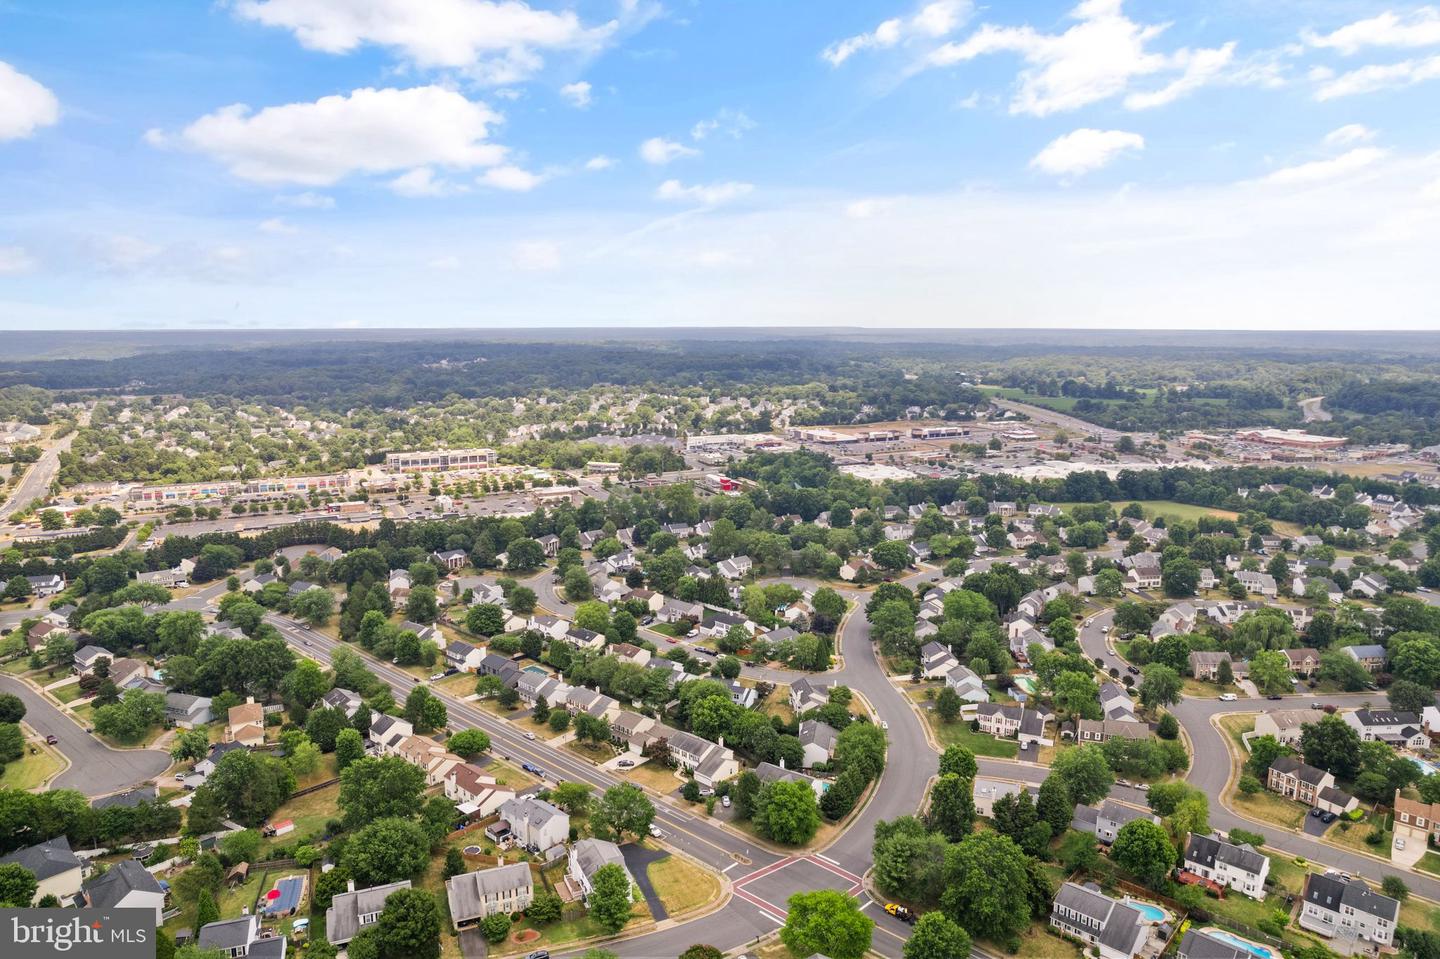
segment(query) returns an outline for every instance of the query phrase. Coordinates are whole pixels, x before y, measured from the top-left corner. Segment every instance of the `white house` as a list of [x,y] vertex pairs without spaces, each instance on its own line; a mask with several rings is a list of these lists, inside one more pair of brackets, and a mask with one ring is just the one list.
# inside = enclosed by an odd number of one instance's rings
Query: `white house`
[[1183,858],[1183,868],[1204,879],[1212,881],[1257,900],[1265,899],[1264,883],[1271,865],[1270,859],[1247,844],[1233,844],[1214,835],[1207,836],[1191,833]]
[[1329,938],[1357,938],[1386,948],[1392,944],[1399,913],[1399,901],[1375,892],[1362,880],[1345,878],[1335,874],[1307,873],[1299,922],[1301,927]]

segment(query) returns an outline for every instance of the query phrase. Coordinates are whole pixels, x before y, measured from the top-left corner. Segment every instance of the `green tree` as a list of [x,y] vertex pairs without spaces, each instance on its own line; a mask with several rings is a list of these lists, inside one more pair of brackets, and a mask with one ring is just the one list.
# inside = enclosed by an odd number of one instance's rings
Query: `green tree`
[[477,729],[467,729],[458,732],[451,736],[448,742],[448,749],[463,758],[469,759],[491,749],[491,739],[484,731]]
[[973,780],[978,775],[978,766],[973,752],[961,745],[952,745],[947,747],[942,754],[939,763],[939,771],[941,775],[952,773],[963,779]]
[[592,817],[594,823],[612,836],[619,843],[627,833],[639,837],[645,835],[653,819],[655,811],[654,806],[639,787],[629,783],[621,783],[607,789],[600,799]]
[[943,722],[948,724],[954,722],[959,716],[963,704],[958,694],[953,688],[946,686],[939,691],[934,704],[934,712]]
[[1071,798],[1068,786],[1064,780],[1055,776],[1047,776],[1040,786],[1036,807],[1039,818],[1051,826],[1052,835],[1058,836],[1063,834],[1073,820],[1075,803]]
[[307,737],[324,752],[334,751],[340,733],[349,728],[349,722],[343,710],[338,708],[322,708],[310,712],[306,719],[305,730]]
[[478,604],[467,611],[465,619],[466,629],[473,634],[488,637],[498,635],[504,631],[505,617],[504,610],[497,604]]
[[1262,650],[1254,653],[1251,658],[1249,677],[1263,695],[1283,695],[1292,691],[1292,686],[1288,660],[1284,653],[1276,650]]
[[563,911],[563,900],[556,894],[541,891],[537,893],[525,911],[526,917],[536,923],[546,923],[553,922],[561,918]]
[[937,778],[931,790],[931,803],[927,818],[928,824],[951,841],[959,841],[972,832],[975,817],[975,809],[973,799],[973,782],[950,772]]
[[345,728],[338,733],[335,740],[335,752],[337,768],[342,774],[346,768],[365,755],[363,738],[357,729]]
[[365,757],[355,761],[343,770],[338,801],[347,828],[356,828],[383,817],[409,817],[420,807],[421,796],[426,786],[424,771],[398,756],[380,757]]
[[903,947],[903,959],[954,959],[971,956],[972,943],[966,931],[941,912],[933,911],[921,916]]
[[290,613],[316,629],[327,624],[334,611],[334,595],[328,589],[316,586],[303,591],[290,600]]
[[1338,778],[1353,780],[1359,770],[1360,737],[1358,733],[1337,714],[1330,714],[1321,718],[1319,722],[1303,725],[1299,746],[1301,753],[1308,764],[1329,771]]
[[508,913],[498,912],[485,917],[481,922],[481,929],[487,941],[497,944],[504,941],[508,935],[512,924]]
[[1100,747],[1093,744],[1085,744],[1058,753],[1052,762],[1050,775],[1059,777],[1066,786],[1074,802],[1087,805],[1098,801],[1108,794],[1114,782],[1114,775]]
[[19,863],[0,864],[0,906],[12,908],[29,908],[34,901],[39,886],[35,874]]
[[204,758],[210,747],[209,737],[205,730],[201,729],[181,730],[177,735],[170,751],[172,758],[178,761],[198,761]]
[[220,917],[219,912],[212,894],[210,890],[204,888],[197,899],[194,929],[198,930],[210,923],[218,921]]
[[1175,669],[1162,663],[1151,663],[1143,668],[1139,691],[1142,704],[1151,708],[1172,705],[1179,702],[1183,683],[1179,674]]
[[342,863],[360,886],[380,885],[419,875],[428,864],[430,841],[420,823],[405,819],[391,817],[376,819],[351,835],[344,846]]
[[793,955],[802,956],[819,953],[834,959],[861,959],[870,948],[875,922],[863,914],[852,897],[834,890],[819,890],[794,894],[787,901],[787,918],[779,937]]
[[689,947],[680,955],[679,959],[724,959],[724,954],[716,947],[705,944],[697,944]]
[[971,835],[949,849],[945,857],[945,882],[941,900],[943,913],[973,935],[998,942],[1008,942],[1030,924],[1031,910],[1028,898],[1029,879],[1024,851],[1009,838],[993,832],[979,832]]
[[612,933],[618,932],[630,920],[632,895],[628,876],[618,864],[612,863],[600,867],[591,878],[592,890],[588,900],[589,914],[605,931]]
[[1128,823],[1118,832],[1111,849],[1111,857],[1121,867],[1151,888],[1160,888],[1176,860],[1176,851],[1164,829],[1147,819],[1137,819]]
[[777,781],[763,785],[756,798],[755,809],[752,819],[762,835],[774,841],[790,845],[801,845],[809,841],[818,829],[820,822],[819,808],[813,791],[806,782]]
[[397,890],[387,897],[376,927],[376,936],[379,942],[381,955],[389,959],[437,959],[440,952],[440,937],[442,929],[441,912],[435,896],[424,890],[412,888]]

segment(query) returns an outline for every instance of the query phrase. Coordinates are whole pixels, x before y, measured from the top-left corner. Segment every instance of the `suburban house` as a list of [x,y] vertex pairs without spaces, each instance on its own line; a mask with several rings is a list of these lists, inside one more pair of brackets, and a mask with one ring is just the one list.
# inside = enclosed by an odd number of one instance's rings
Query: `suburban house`
[[446,881],[446,892],[453,924],[457,928],[498,913],[508,914],[523,911],[534,898],[534,881],[529,864],[519,862],[455,876]]
[[1265,898],[1264,883],[1271,865],[1271,861],[1248,844],[1233,844],[1214,835],[1208,836],[1192,833],[1183,855],[1183,868],[1188,872],[1203,879],[1228,887],[1253,899],[1261,900]]
[[828,703],[829,690],[834,684],[834,680],[824,682],[806,677],[795,680],[790,686],[789,701],[791,709],[797,716],[812,709],[816,709]]
[[527,849],[544,850],[563,843],[569,838],[570,820],[567,814],[549,803],[529,795],[512,798],[500,805],[499,814],[502,820],[508,823],[510,831],[518,844]]
[[579,627],[572,626],[559,638],[563,641],[577,649],[586,650],[601,650],[605,645],[606,640],[604,635],[598,632]]
[[1158,565],[1134,565],[1127,571],[1126,586],[1133,590],[1158,589],[1162,583],[1162,571]]
[[961,700],[972,703],[980,703],[988,701],[989,693],[982,679],[972,670],[968,666],[957,664],[945,675],[945,686],[954,690]]
[[924,645],[920,651],[920,659],[921,675],[927,679],[937,679],[945,677],[959,663],[947,645],[937,642],[931,642]]
[[1100,686],[1099,697],[1105,720],[1135,721],[1135,709],[1133,699],[1124,686],[1114,682],[1105,682]]
[[1267,773],[1267,786],[1270,790],[1307,805],[1315,805],[1321,790],[1334,786],[1334,778],[1331,773],[1306,764],[1294,756],[1281,756],[1272,763]]
[[726,683],[731,701],[745,709],[752,709],[758,701],[758,690],[754,687],[745,685],[738,680],[726,680]]
[[652,658],[651,650],[628,643],[616,643],[610,650],[610,654],[617,658],[623,663],[632,663],[636,665],[644,666]]
[[126,859],[115,863],[102,875],[83,884],[81,895],[87,907],[98,909],[136,908],[153,909],[157,927],[163,924],[166,890],[153,875],[139,862],[133,859]]
[[479,676],[494,675],[500,678],[504,685],[514,688],[518,681],[521,670],[515,663],[508,658],[494,653],[487,653],[481,660],[480,664],[476,671]]
[[818,800],[828,788],[829,784],[824,781],[784,767],[767,762],[761,762],[753,771],[762,784],[777,781],[803,782],[811,787]]
[[1129,822],[1143,818],[1159,824],[1159,818],[1145,809],[1106,798],[1098,807],[1077,804],[1074,810],[1071,826],[1074,830],[1094,834],[1098,841],[1107,845],[1113,843],[1120,829]]
[[1038,786],[1010,781],[977,776],[972,787],[972,795],[977,815],[989,818],[993,816],[994,804],[1005,796],[1018,795],[1022,789],[1030,794],[1032,801],[1038,798]]
[[500,805],[515,795],[513,790],[498,785],[494,777],[486,773],[483,768],[470,763],[463,763],[452,766],[445,774],[443,780],[443,791],[445,796],[456,803],[459,810],[467,816],[488,816],[497,811]]
[[1244,570],[1238,570],[1234,575],[1236,579],[1245,589],[1247,593],[1258,594],[1274,599],[1278,594],[1278,587],[1274,577],[1266,573]]
[[1411,712],[1362,708],[1341,714],[1344,721],[1358,732],[1362,741],[1381,741],[1396,747],[1403,746],[1417,749],[1429,746],[1429,738],[1422,727],[1419,716]]
[[828,763],[834,755],[838,732],[831,726],[818,720],[807,720],[799,723],[798,736],[803,748],[804,768],[811,768],[822,763]]
[[448,668],[472,673],[477,671],[487,652],[486,648],[475,646],[457,639],[448,643],[445,648],[445,660]]
[[677,730],[666,737],[671,761],[680,767],[691,769],[700,785],[712,787],[717,783],[738,774],[739,766],[730,749],[688,732]]
[[1381,671],[1384,667],[1386,660],[1386,650],[1384,646],[1376,644],[1365,644],[1341,647],[1341,651],[1358,662],[1368,670],[1373,673]]
[[659,622],[670,624],[675,623],[682,619],[697,622],[704,616],[704,608],[701,604],[670,598],[666,598],[655,615]]
[[1403,797],[1397,788],[1394,803],[1394,815],[1391,860],[1402,866],[1413,867],[1425,854],[1431,841],[1440,842],[1440,803],[1425,803]]
[[726,579],[735,580],[741,579],[750,574],[753,567],[753,563],[749,556],[743,555],[720,561],[717,565],[717,572]]
[[1149,926],[1143,921],[1140,913],[1119,900],[1106,896],[1093,882],[1082,885],[1067,881],[1058,890],[1051,910],[1050,925],[1062,933],[1075,937],[1097,948],[1101,959],[1132,959],[1140,953],[1148,937]]
[[1150,738],[1151,732],[1148,724],[1131,720],[1096,720],[1078,719],[1075,724],[1075,737],[1078,743],[1103,743],[1114,737],[1140,740]]
[[1192,651],[1189,655],[1189,664],[1192,675],[1197,679],[1214,682],[1218,681],[1221,663],[1230,665],[1233,676],[1233,662],[1228,652],[1208,651]]
[[14,851],[0,858],[0,865],[15,863],[22,866],[35,876],[38,884],[30,905],[37,903],[47,895],[53,895],[64,904],[80,893],[82,886],[83,863],[73,854],[66,835],[61,835],[44,842]]
[[210,698],[174,692],[166,693],[165,712],[167,722],[181,729],[191,729],[210,723],[213,719]]
[[321,705],[326,708],[342,710],[348,719],[352,719],[363,705],[363,701],[359,694],[353,691],[339,687],[334,687],[325,693],[320,700]]
[[435,625],[431,624],[424,624],[409,620],[405,620],[399,624],[398,629],[402,632],[412,632],[423,643],[432,643],[439,647],[443,644],[444,638]]
[[584,713],[593,717],[609,720],[619,711],[619,703],[611,697],[586,687],[573,687],[565,698],[565,708],[572,714]]
[[988,703],[979,704],[977,719],[981,731],[998,738],[1017,738],[1022,744],[1035,743],[1042,745],[1052,745],[1053,741],[1045,737],[1045,726],[1049,715],[1017,705]]
[[431,554],[431,559],[451,573],[464,567],[468,561],[467,555],[464,550],[454,549],[450,550],[438,551]]
[[1196,927],[1188,929],[1178,947],[1177,954],[1178,959],[1253,959],[1253,952],[1248,948],[1235,945]]
[[1319,651],[1313,648],[1283,649],[1290,671],[1300,677],[1308,677],[1314,674],[1319,668]]
[[113,660],[114,654],[107,649],[94,645],[86,645],[75,652],[73,658],[74,668],[82,675],[86,675],[92,672],[100,659]]
[[263,705],[254,702],[253,697],[247,697],[247,701],[228,710],[227,721],[222,738],[222,742],[237,742],[247,746],[261,746],[265,740]]
[[347,881],[347,891],[333,896],[331,908],[326,912],[326,940],[336,946],[344,946],[363,928],[377,922],[390,893],[411,888],[410,879],[400,881],[357,890],[353,880]]
[[372,711],[372,719],[368,735],[369,743],[385,755],[393,754],[398,746],[404,739],[413,734],[413,725],[403,718]]
[[571,687],[556,678],[542,674],[522,671],[518,677],[515,688],[522,702],[529,706],[535,705],[542,696],[550,707],[565,707]]
[[1399,913],[1399,901],[1375,892],[1361,879],[1345,879],[1340,875],[1307,873],[1298,925],[1303,928],[1330,938],[1357,938],[1386,948],[1392,944]]
[[538,631],[545,635],[548,640],[560,640],[564,638],[571,625],[568,621],[556,616],[545,614],[532,614],[527,624],[528,628]]
[[1309,709],[1289,709],[1258,713],[1256,717],[1254,732],[1256,736],[1269,735],[1290,746],[1298,745],[1304,725],[1318,722],[1325,715],[1321,710]]
[[596,838],[587,838],[577,842],[571,847],[568,864],[567,874],[572,882],[580,891],[583,897],[588,898],[593,889],[592,881],[595,873],[605,865],[616,864],[624,871],[632,889],[631,893],[632,899],[634,880],[625,864],[624,858],[619,849],[614,843]]
[[196,946],[203,950],[217,950],[230,959],[285,959],[288,939],[267,929],[262,929],[259,915],[248,915],[237,918],[209,923],[201,927],[196,938]]
[[463,764],[461,757],[447,751],[444,746],[429,738],[412,734],[398,742],[393,753],[426,772],[426,785],[434,786],[443,782],[447,773],[455,766]]

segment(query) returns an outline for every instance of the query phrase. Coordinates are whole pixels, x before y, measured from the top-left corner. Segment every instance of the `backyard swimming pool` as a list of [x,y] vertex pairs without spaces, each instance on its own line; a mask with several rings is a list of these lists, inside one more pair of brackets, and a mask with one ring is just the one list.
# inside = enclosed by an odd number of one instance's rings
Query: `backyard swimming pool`
[[1153,904],[1127,899],[1124,903],[1135,911],[1139,912],[1145,921],[1154,924],[1158,924],[1166,921],[1167,917],[1165,910]]
[[1224,930],[1212,927],[1208,927],[1200,931],[1206,935],[1240,949],[1246,950],[1259,959],[1276,959],[1275,954],[1272,950],[1239,937]]
[[1414,765],[1418,767],[1423,775],[1431,775],[1436,773],[1440,768],[1426,761],[1414,756],[1408,758]]
[[534,664],[523,667],[522,672],[527,672],[542,675],[550,675],[544,667]]

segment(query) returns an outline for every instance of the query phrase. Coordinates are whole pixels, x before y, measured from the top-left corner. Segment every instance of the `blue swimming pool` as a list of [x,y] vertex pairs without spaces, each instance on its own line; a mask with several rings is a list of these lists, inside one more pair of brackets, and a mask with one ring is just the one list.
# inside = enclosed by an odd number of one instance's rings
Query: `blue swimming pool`
[[1147,922],[1158,924],[1165,921],[1167,917],[1166,912],[1161,908],[1152,904],[1131,900],[1127,900],[1125,904],[1141,914],[1142,918]]
[[524,667],[521,671],[542,675],[549,675],[548,671],[542,666],[532,664]]
[[1427,776],[1437,773],[1437,767],[1430,763],[1417,757],[1407,757],[1411,763],[1418,767],[1423,775]]
[[1275,954],[1272,950],[1234,935],[1224,930],[1208,927],[1200,931],[1205,935],[1240,949],[1246,950],[1259,959],[1276,959]]

